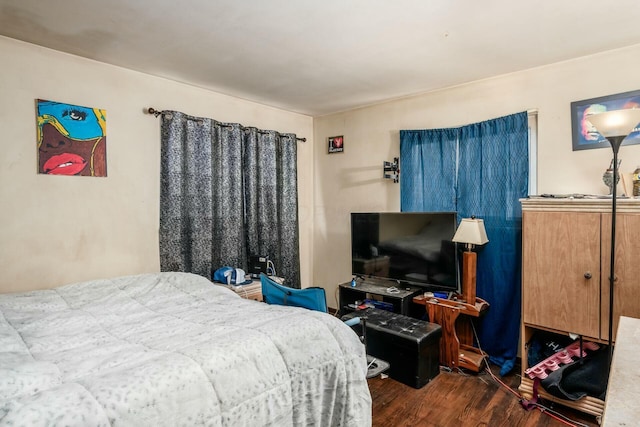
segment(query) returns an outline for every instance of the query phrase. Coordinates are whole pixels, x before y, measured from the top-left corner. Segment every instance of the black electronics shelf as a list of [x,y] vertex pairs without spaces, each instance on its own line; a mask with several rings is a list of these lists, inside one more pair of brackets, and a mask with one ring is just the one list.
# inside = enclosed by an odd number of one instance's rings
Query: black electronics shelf
[[392,281],[369,279],[357,279],[354,287],[351,282],[347,282],[339,284],[339,294],[340,316],[355,310],[356,301],[362,301],[369,299],[379,301],[392,305],[393,312],[408,316],[412,316],[412,301],[413,297],[424,292],[424,289],[414,286],[402,285]]

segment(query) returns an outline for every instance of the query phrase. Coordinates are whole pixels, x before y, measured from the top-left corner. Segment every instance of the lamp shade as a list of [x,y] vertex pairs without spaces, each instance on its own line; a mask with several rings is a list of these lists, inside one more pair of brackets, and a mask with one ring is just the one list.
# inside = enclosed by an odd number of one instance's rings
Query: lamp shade
[[623,109],[621,110],[615,110],[598,113],[588,116],[587,120],[597,129],[600,134],[606,138],[613,137],[625,137],[633,131],[640,122],[640,109]]
[[483,245],[489,241],[485,229],[483,220],[474,218],[463,218],[453,237],[452,241],[462,243],[477,245]]

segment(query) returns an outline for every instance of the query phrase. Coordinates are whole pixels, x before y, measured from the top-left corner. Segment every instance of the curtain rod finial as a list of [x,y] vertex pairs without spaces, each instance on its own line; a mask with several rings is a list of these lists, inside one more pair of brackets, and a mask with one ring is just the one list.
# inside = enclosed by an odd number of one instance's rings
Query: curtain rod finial
[[154,107],[150,107],[145,111],[149,114],[151,114],[157,117],[157,116],[161,114],[161,111],[159,111],[153,108]]

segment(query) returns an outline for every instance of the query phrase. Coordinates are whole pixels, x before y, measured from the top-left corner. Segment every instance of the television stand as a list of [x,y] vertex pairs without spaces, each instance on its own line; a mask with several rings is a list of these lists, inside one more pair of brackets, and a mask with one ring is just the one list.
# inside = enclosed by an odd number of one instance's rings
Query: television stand
[[347,282],[339,284],[339,297],[340,315],[343,315],[350,311],[355,310],[355,308],[349,308],[349,304],[354,305],[356,301],[362,301],[366,299],[372,299],[393,305],[393,312],[409,316],[411,303],[414,296],[424,292],[424,289],[416,286],[409,286],[388,280],[366,279],[357,279],[355,287],[351,286],[351,282]]

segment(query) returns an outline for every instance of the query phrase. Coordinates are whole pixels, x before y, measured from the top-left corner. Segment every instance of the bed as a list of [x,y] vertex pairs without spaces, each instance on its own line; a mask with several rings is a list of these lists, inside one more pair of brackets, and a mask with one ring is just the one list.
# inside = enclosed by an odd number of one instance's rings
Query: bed
[[55,289],[14,294],[0,294],[0,425],[129,426],[195,426],[371,426],[371,399],[366,379],[366,357],[364,347],[354,332],[338,319],[328,314],[294,307],[274,306],[241,298],[231,290],[213,284],[204,277],[186,273],[161,273],[131,276],[66,285]]

